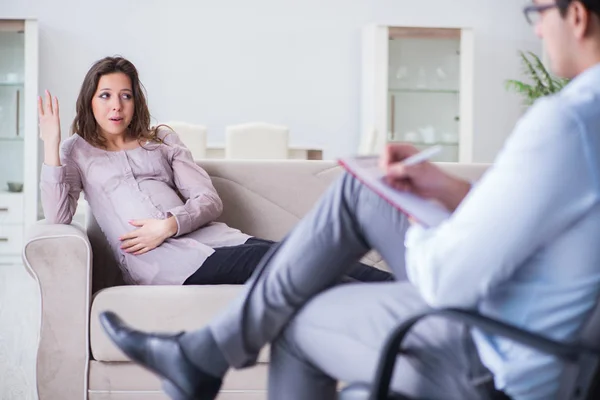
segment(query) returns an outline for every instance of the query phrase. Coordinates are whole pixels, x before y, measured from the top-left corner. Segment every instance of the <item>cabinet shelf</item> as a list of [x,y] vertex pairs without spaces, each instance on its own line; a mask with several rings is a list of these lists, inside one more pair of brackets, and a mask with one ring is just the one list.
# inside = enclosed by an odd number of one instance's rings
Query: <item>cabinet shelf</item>
[[440,94],[460,94],[459,90],[455,90],[435,89],[389,89],[389,92],[393,94],[398,93],[419,93]]
[[394,139],[389,141],[389,143],[402,143],[409,144],[417,146],[435,146],[437,145],[445,147],[458,147],[460,143],[454,142],[436,142],[428,143],[420,141],[416,141],[400,140]]
[[24,82],[0,82],[0,87],[20,87],[24,86]]

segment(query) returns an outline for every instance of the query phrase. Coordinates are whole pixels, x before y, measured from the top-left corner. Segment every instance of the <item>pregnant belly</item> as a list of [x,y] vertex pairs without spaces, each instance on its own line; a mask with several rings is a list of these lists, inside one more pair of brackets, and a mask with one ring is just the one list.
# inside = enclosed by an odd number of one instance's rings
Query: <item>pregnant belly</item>
[[184,204],[175,191],[163,183],[158,184],[144,185],[153,190],[132,190],[131,186],[127,187],[123,184],[113,192],[110,198],[111,210],[101,215],[96,215],[98,210],[107,209],[106,205],[100,206],[96,204],[92,204],[92,209],[96,218],[108,237],[114,235],[112,239],[136,228],[129,224],[129,220],[156,219],[163,219],[167,217],[167,211]]
[[150,180],[139,183],[141,191],[145,193],[148,200],[151,204],[155,208],[163,212],[165,212],[175,207],[182,206],[185,202],[181,199],[176,191],[165,183],[160,181],[153,180]]

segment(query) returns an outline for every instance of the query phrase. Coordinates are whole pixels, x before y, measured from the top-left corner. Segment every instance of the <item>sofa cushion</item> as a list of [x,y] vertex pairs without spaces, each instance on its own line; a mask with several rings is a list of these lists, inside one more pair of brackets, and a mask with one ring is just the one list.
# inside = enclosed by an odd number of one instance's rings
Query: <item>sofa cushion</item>
[[[90,345],[93,359],[100,361],[127,361],[128,359],[110,340],[101,327],[98,316],[103,311],[114,311],[128,323],[134,327],[144,331],[177,333],[183,330],[188,331],[204,327],[217,313],[225,308],[241,291],[244,286],[238,285],[220,285],[210,286],[121,286],[104,289],[97,293],[93,299],[90,317]],[[268,362],[268,351],[264,350],[259,358],[259,362]]]
[[[132,363],[126,363],[120,362],[116,363],[95,361],[90,361],[89,392],[99,395],[104,392],[118,393],[138,391],[147,394],[152,391],[155,396],[161,391],[161,381],[155,374]],[[220,393],[219,399],[226,393],[230,392],[251,391],[263,392],[267,386],[267,364],[260,364],[255,367],[229,371],[226,375]],[[152,399],[155,397],[139,397],[145,400]],[[262,399],[267,398],[263,395]]]

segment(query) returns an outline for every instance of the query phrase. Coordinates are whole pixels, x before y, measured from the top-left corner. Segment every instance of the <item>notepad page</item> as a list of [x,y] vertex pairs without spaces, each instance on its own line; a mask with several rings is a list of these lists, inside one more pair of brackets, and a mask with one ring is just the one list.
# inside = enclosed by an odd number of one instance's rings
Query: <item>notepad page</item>
[[361,182],[383,198],[395,207],[412,217],[425,226],[429,227],[433,227],[438,225],[450,216],[450,212],[439,203],[425,199],[411,193],[400,191],[390,186],[385,180],[385,176],[379,167],[378,162],[379,158],[375,156],[369,156],[365,157],[351,157],[340,159],[339,162],[344,168]]

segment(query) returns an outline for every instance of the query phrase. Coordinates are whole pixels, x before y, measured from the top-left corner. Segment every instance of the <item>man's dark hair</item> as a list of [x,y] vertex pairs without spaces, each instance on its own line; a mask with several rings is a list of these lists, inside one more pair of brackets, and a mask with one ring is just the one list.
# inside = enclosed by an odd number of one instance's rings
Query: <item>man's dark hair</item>
[[561,12],[564,16],[570,4],[576,1],[578,1],[583,4],[586,9],[600,17],[600,0],[556,0],[556,4],[557,4]]

